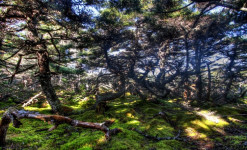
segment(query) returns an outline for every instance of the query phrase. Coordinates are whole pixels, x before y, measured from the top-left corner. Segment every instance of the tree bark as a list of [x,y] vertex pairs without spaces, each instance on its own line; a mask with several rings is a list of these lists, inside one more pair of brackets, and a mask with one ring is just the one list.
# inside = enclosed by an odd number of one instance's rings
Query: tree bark
[[189,74],[188,76],[189,64],[190,60],[189,51],[188,36],[188,33],[186,33],[185,37],[185,41],[186,57],[186,65],[185,69],[184,82],[184,91],[183,96],[184,100],[188,101],[188,99],[190,96],[189,81]]
[[99,95],[101,94],[97,94],[96,96],[97,98],[95,105],[96,111],[97,113],[97,109],[103,109],[101,108],[96,108],[102,106],[100,105],[99,104],[106,101],[114,100],[124,95],[125,93],[125,79],[124,75],[120,75],[119,87],[119,91],[115,93],[111,92],[106,93]]
[[3,147],[7,144],[6,143],[5,139],[8,128],[10,123],[11,123],[11,119],[9,115],[8,114],[7,112],[2,118],[1,122],[0,123],[0,147]]
[[208,74],[208,85],[207,98],[208,102],[209,101],[211,96],[211,73],[210,66],[211,65],[207,64]]
[[19,120],[24,118],[33,119],[43,120],[43,121],[54,124],[54,126],[47,131],[51,131],[55,129],[61,124],[68,124],[75,127],[89,128],[103,131],[105,133],[105,137],[108,141],[111,137],[111,135],[114,135],[120,132],[122,132],[121,130],[117,128],[113,129],[109,129],[108,126],[109,126],[115,121],[106,121],[102,123],[83,122],[78,120],[74,120],[68,117],[57,115],[48,115],[31,112],[23,110],[17,110],[13,108],[9,108],[4,114],[2,118],[2,120],[0,124],[0,147],[4,147],[6,144],[6,139],[5,141],[7,131],[12,119],[13,121],[13,126],[17,128],[22,124]]
[[231,88],[234,77],[234,72],[232,70],[233,66],[234,68],[236,53],[236,49],[233,49],[233,53],[232,55],[228,54],[228,55],[230,58],[230,62],[228,66],[226,71],[227,77],[228,79],[229,77],[229,80],[227,84],[226,85],[225,92],[224,90],[223,96],[223,100],[226,101]]
[[37,56],[39,69],[39,81],[41,85],[44,94],[45,94],[48,101],[52,109],[55,113],[61,114],[61,104],[59,100],[51,83],[51,76],[49,66],[49,55],[47,51],[45,50],[41,50],[37,52]]
[[196,85],[197,97],[197,101],[200,103],[202,100],[202,83],[201,68],[201,54],[202,56],[200,46],[199,47],[198,42],[195,50],[195,54],[196,68]]

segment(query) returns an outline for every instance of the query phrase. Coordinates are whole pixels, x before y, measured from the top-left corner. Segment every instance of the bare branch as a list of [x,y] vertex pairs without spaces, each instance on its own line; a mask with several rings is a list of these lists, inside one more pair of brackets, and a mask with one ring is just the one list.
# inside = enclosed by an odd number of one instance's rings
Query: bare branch
[[61,54],[56,45],[53,39],[52,34],[48,31],[49,36],[50,34],[51,40],[51,41],[53,45],[59,56],[59,62],[61,59]]
[[19,69],[22,59],[22,55],[19,55],[19,60],[18,60],[14,74],[12,75],[9,83],[11,84],[13,80]]

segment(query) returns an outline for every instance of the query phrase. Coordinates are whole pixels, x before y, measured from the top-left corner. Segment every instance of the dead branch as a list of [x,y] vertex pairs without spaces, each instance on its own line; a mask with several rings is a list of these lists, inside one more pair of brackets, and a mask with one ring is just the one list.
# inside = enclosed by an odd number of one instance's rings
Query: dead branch
[[53,38],[52,34],[48,31],[49,36],[51,37],[51,41],[55,49],[59,56],[59,62],[61,59],[61,54],[56,45]]
[[42,91],[40,92],[26,101],[24,101],[22,107],[25,107],[35,103],[36,98],[38,98],[42,93]]
[[55,129],[61,124],[68,124],[75,127],[89,128],[104,131],[106,140],[110,140],[111,136],[123,131],[120,131],[122,130],[117,128],[113,129],[109,129],[108,126],[109,126],[115,121],[106,121],[102,123],[83,122],[78,120],[74,120],[68,117],[57,115],[50,115],[40,114],[36,112],[32,112],[23,110],[18,110],[14,108],[9,108],[4,114],[0,123],[0,147],[4,147],[6,145],[6,141],[5,140],[7,131],[10,123],[13,122],[13,126],[17,128],[22,124],[19,120],[24,118],[31,119],[35,119],[42,120],[46,122],[54,124],[54,126],[47,131],[51,131]]
[[10,83],[11,84],[16,74],[19,70],[20,65],[22,60],[22,55],[19,55],[19,59],[16,66],[14,74],[11,76]]

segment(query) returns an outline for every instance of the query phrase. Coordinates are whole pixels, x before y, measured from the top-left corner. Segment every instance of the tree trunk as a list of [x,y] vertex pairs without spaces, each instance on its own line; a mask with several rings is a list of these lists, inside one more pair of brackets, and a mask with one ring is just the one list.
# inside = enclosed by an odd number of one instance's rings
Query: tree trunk
[[208,102],[209,101],[211,96],[211,73],[210,66],[211,65],[207,64],[208,74],[208,85],[207,98]]
[[223,100],[226,101],[227,99],[227,97],[230,91],[234,77],[234,71],[233,73],[232,69],[234,66],[236,54],[236,51],[235,48],[232,55],[228,55],[230,58],[230,62],[228,66],[226,71],[227,77],[228,79],[229,77],[229,80],[227,84],[226,83],[226,88],[223,94]]
[[5,146],[6,144],[6,143],[5,139],[8,128],[10,123],[11,123],[11,119],[8,114],[7,114],[3,116],[1,121],[0,124],[0,148]]
[[55,113],[62,113],[61,110],[61,105],[60,101],[59,101],[54,89],[51,83],[51,76],[49,68],[49,55],[47,51],[45,50],[41,50],[37,52],[38,63],[39,69],[39,81],[41,85],[44,94],[45,94],[48,101],[52,109]]
[[[111,92],[106,93],[99,95],[101,94],[97,94],[96,96],[97,98],[95,99],[97,99],[95,104],[96,112],[99,112],[97,111],[105,108],[100,108],[98,107],[102,106],[102,105],[99,105],[101,103],[107,101],[114,100],[124,95],[125,93],[125,79],[124,75],[120,75],[119,87],[118,92],[115,93]],[[103,105],[103,107],[104,105],[103,103]]]
[[189,47],[187,39],[188,39],[188,32],[185,37],[185,41],[186,55],[186,65],[185,69],[184,82],[184,91],[183,96],[184,100],[188,101],[188,99],[190,96],[189,81],[188,71],[189,69],[189,63],[190,59],[189,52]]
[[196,85],[197,97],[197,101],[200,103],[202,100],[202,83],[201,68],[201,50],[199,46],[197,45],[195,50],[195,54],[196,68]]

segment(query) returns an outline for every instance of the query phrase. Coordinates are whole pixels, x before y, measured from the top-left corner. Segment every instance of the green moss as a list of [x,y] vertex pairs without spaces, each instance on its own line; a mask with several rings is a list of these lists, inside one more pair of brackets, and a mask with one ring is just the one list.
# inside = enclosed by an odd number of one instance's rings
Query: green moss
[[226,136],[226,139],[230,140],[230,143],[233,145],[239,145],[247,140],[247,137],[245,136],[240,136],[242,135],[238,136]]
[[213,140],[216,142],[222,143],[223,141],[224,140],[220,137],[217,137]]
[[[131,129],[136,128],[151,136],[166,137],[174,137],[177,132],[178,128],[182,130],[181,136],[188,136],[197,142],[196,140],[211,140],[217,143],[222,143],[226,140],[229,145],[235,145],[235,148],[247,140],[244,136],[226,136],[226,139],[223,139],[221,131],[224,131],[224,127],[229,126],[231,122],[235,122],[231,119],[240,119],[234,123],[243,129],[247,129],[247,125],[240,123],[246,118],[242,117],[221,118],[220,115],[238,114],[244,112],[244,110],[230,106],[217,107],[210,110],[200,111],[189,111],[183,110],[176,104],[177,100],[158,100],[161,104],[155,104],[149,101],[141,101],[138,97],[127,94],[125,98],[121,98],[107,102],[108,110],[103,114],[96,114],[95,110],[91,110],[79,115],[71,115],[70,118],[88,122],[103,122],[107,120],[115,120],[115,121],[110,128],[119,128],[123,131],[116,135],[114,135],[110,141],[106,141],[103,132],[97,130],[72,127],[66,124],[57,126],[58,128],[50,132],[46,131],[52,126],[42,121],[31,119],[23,119],[20,121],[24,124],[19,128],[14,128],[11,123],[7,135],[7,139],[8,145],[14,145],[18,149],[37,149],[41,150],[54,149],[79,149],[83,150],[96,149],[110,149],[114,150],[123,149],[142,149],[146,150],[153,149],[163,149],[167,150],[172,149],[190,149],[194,145],[189,145],[181,141],[175,140],[171,140],[153,141]],[[92,96],[85,97],[64,91],[59,92],[59,96],[61,96],[62,104],[66,105],[75,110],[81,111],[91,106],[95,103],[95,98]],[[39,113],[51,114],[51,109],[48,104],[46,107],[40,108],[35,105],[24,108],[27,110],[41,112]],[[166,112],[168,119],[156,115],[162,111]],[[216,117],[218,114],[218,118],[214,118],[214,114],[208,117],[202,116],[209,113],[214,110]],[[4,111],[0,111],[0,115],[4,113]],[[200,115],[196,113],[202,113]],[[168,124],[167,120],[170,120]]]
[[160,141],[156,143],[151,144],[150,146],[157,149],[173,150],[179,150],[183,149],[182,146],[183,145],[179,142],[175,140],[163,140],[161,141]]
[[154,108],[146,108],[146,110],[145,108],[143,112],[147,114],[153,114],[151,115],[155,114],[158,114],[160,111],[160,109]]
[[0,109],[5,109],[11,106],[17,105],[15,103],[11,101],[6,101],[8,102],[0,102]]
[[48,104],[45,108],[34,107],[32,106],[28,106],[24,108],[25,110],[39,112],[40,113],[47,114],[51,113],[51,108]]

